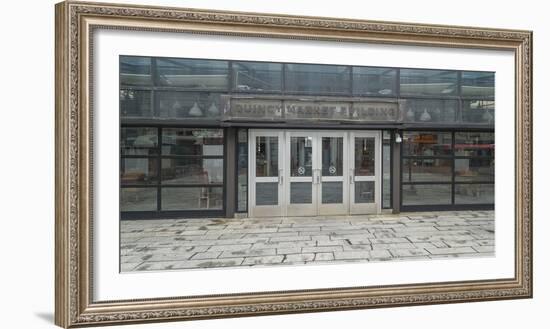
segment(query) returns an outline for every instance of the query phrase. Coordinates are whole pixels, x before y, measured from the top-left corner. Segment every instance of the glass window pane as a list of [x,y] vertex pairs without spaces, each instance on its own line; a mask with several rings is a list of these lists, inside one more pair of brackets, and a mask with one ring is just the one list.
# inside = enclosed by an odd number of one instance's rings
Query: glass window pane
[[181,128],[162,128],[162,155],[178,155],[201,156],[223,156],[223,144],[224,140],[223,135],[223,129]]
[[164,91],[156,93],[159,115],[162,118],[194,118],[203,119],[207,118],[212,119],[219,119],[221,115],[220,106],[220,93],[202,92],[184,92]]
[[121,158],[121,170],[120,174],[121,176],[120,181],[122,185],[129,184],[156,184],[158,176],[158,163],[156,158]]
[[402,189],[403,205],[428,205],[451,204],[451,184],[439,184],[437,185],[402,185]]
[[235,91],[241,91],[248,92],[246,91],[263,92],[274,92],[281,91],[282,69],[282,64],[276,63],[243,62],[242,62],[233,62],[233,77],[235,81],[234,84]]
[[151,104],[151,91],[143,90],[135,90],[121,89],[119,93],[120,98],[120,113],[121,117],[127,118],[132,117],[152,117],[153,115]]
[[404,182],[451,182],[452,178],[452,160],[448,159],[441,159],[403,159],[402,177]]
[[374,203],[375,197],[375,185],[374,181],[360,181],[354,183],[355,203]]
[[413,99],[409,99],[401,102],[401,108],[403,115],[404,122],[418,122],[427,123],[431,122],[446,123],[456,122],[456,114],[459,102],[455,100],[435,100]]
[[343,182],[322,182],[322,204],[339,204],[343,203]]
[[475,158],[471,159],[455,159],[455,181],[466,181],[489,182],[494,181],[494,159],[490,158]]
[[222,209],[223,205],[223,187],[193,187],[177,188],[163,188],[161,198],[162,196],[161,206],[162,210],[193,210],[216,209]]
[[162,58],[156,59],[160,86],[175,86],[191,90],[226,90],[228,86],[228,62],[215,60],[189,59]]
[[400,91],[401,95],[436,95],[445,96],[456,95],[458,76],[456,71],[431,70],[423,69],[400,69]]
[[390,96],[396,94],[396,82],[397,70],[389,68],[361,67],[353,67],[353,93],[356,95],[369,95]]
[[304,64],[286,64],[285,81],[285,87],[287,92],[315,94],[348,94],[350,91],[350,76],[349,72],[350,68],[346,66],[326,65]]
[[392,208],[391,201],[391,133],[388,131],[383,131],[382,146],[382,187],[383,191],[382,196],[382,208]]
[[121,154],[126,155],[154,155],[158,154],[158,143],[157,128],[133,127],[120,127],[121,140],[120,142]]
[[495,143],[494,142],[494,133],[478,132],[457,132],[455,135],[455,155],[460,156],[485,156],[494,158]]
[[494,204],[494,184],[455,184],[455,204]]
[[151,58],[147,57],[121,56],[120,59],[120,84],[129,86],[140,85],[151,85],[152,82],[151,77]]
[[278,137],[272,136],[257,136],[256,139],[256,177],[278,177],[278,161],[279,163],[278,154]]
[[485,124],[494,124],[495,114],[495,100],[463,100],[462,117],[462,122]]
[[256,201],[256,205],[260,206],[263,205],[278,205],[278,182],[269,182],[265,183],[256,183],[256,191],[255,195]]
[[246,129],[239,129],[237,135],[237,176],[237,211],[243,212],[247,210],[247,206],[248,196],[247,192],[248,182],[248,134]]
[[170,159],[162,159],[162,184],[223,184],[223,159],[186,158],[172,158]]
[[290,150],[290,172],[291,176],[312,177],[312,137],[291,137],[290,142],[291,149]]
[[157,188],[120,188],[120,210],[124,212],[125,211],[157,211]]
[[355,152],[355,176],[375,176],[375,139],[371,137],[355,137],[355,144],[354,148]]
[[462,96],[476,96],[493,98],[495,95],[495,72],[462,72]]
[[452,134],[445,132],[434,132],[412,131],[404,131],[402,138],[403,155],[428,156],[433,156],[452,155]]
[[312,182],[290,182],[290,203],[295,204],[312,204]]
[[322,176],[343,176],[343,137],[322,137]]

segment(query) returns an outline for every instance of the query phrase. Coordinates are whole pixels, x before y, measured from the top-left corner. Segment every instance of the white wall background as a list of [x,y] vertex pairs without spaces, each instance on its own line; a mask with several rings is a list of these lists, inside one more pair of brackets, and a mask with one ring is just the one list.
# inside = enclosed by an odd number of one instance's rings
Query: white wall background
[[[0,289],[2,309],[0,328],[53,328],[54,274],[54,176],[54,0],[7,2],[0,13],[2,50],[0,54],[1,113],[0,128],[1,161],[0,244]],[[221,1],[117,0],[123,2],[189,7],[383,20],[525,29],[534,30],[534,38],[535,178],[535,226],[534,230],[535,266],[535,298],[531,300],[505,301],[307,314],[129,326],[124,328],[256,328],[305,327],[328,328],[351,326],[382,328],[478,328],[482,327],[505,328],[513,327],[542,328],[547,321],[544,314],[550,304],[550,263],[546,260],[550,251],[550,240],[546,236],[550,231],[550,220],[545,216],[549,208],[544,189],[549,176],[546,169],[550,166],[546,152],[547,137],[543,125],[549,122],[550,100],[543,96],[550,87],[550,25],[544,1],[484,1],[464,0],[455,2],[390,0],[373,2],[344,0],[322,2],[310,0],[248,1],[243,0]]]

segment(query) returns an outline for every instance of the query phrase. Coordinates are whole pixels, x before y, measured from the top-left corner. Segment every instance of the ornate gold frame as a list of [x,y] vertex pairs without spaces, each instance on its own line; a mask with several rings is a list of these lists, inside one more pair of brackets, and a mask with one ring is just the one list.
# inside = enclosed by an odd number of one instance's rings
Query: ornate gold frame
[[[383,307],[521,298],[532,298],[532,31],[526,31],[386,22],[234,12],[210,11],[191,9],[106,4],[66,1],[56,5],[56,133],[56,176],[56,211],[55,244],[56,272],[55,323],[62,327],[173,320],[182,320]],[[516,147],[515,276],[511,279],[351,288],[240,294],[162,299],[93,302],[91,296],[91,246],[92,206],[91,133],[92,125],[90,63],[91,34],[97,28],[182,32],[280,38],[362,42],[468,48],[509,50],[515,52],[515,134]]]

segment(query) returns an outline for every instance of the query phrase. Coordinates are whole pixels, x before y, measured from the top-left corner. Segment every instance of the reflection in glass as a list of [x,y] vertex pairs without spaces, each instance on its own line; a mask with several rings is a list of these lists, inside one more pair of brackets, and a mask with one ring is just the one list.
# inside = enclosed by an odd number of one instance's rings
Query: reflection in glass
[[224,61],[195,59],[157,58],[157,69],[159,77],[159,84],[165,86],[175,86],[184,88],[190,90],[223,90],[227,89],[228,83],[228,62]]
[[413,99],[409,99],[402,102],[402,109],[404,121],[409,122],[456,122],[456,114],[458,106],[458,101],[454,100],[435,100]]
[[478,132],[456,132],[455,135],[455,155],[460,156],[485,156],[494,158],[494,133]]
[[354,187],[355,199],[355,203],[374,203],[375,197],[375,185],[374,181],[359,181],[361,182],[356,181],[354,184],[355,188]]
[[312,177],[312,137],[290,137],[290,172],[291,176]]
[[157,188],[138,188],[130,187],[128,188],[120,188],[120,211],[157,211]]
[[162,131],[162,155],[177,155],[200,156],[223,156],[223,129],[182,128],[164,128]]
[[404,131],[402,138],[403,155],[426,156],[431,156],[452,155],[452,134],[449,132],[428,132],[408,131]]
[[268,182],[264,183],[256,183],[256,191],[255,195],[256,201],[256,205],[260,206],[263,205],[278,205],[278,182]]
[[391,145],[391,133],[388,131],[383,131],[382,140],[382,203],[382,208],[391,208]]
[[276,63],[246,62],[234,62],[232,66],[233,68],[234,87],[235,91],[245,92],[250,91],[260,92],[277,91],[281,91],[282,71],[282,64]]
[[147,57],[125,56],[120,56],[120,85],[133,86],[151,85],[151,58]]
[[455,204],[494,204],[494,184],[455,184]]
[[375,139],[371,137],[355,137],[355,176],[375,176]]
[[159,115],[162,118],[219,118],[221,114],[220,107],[220,93],[202,92],[185,92],[163,91],[156,93]]
[[164,188],[163,187],[161,196],[162,200],[161,206],[163,210],[189,210],[212,209],[222,209],[223,205],[223,188],[221,187],[174,187]]
[[463,100],[462,119],[463,122],[472,123],[494,124],[495,116],[495,100]]
[[290,203],[295,204],[312,204],[312,182],[290,182]]
[[489,182],[494,181],[494,159],[490,158],[475,158],[471,159],[455,159],[455,181],[466,181]]
[[451,204],[451,184],[415,185],[410,185],[402,185],[402,191],[403,205],[428,205]]
[[158,154],[158,143],[157,128],[135,127],[121,127],[120,132],[121,142],[120,140],[121,154],[126,155],[153,155]]
[[430,159],[404,159],[403,164],[403,171],[402,176],[404,182],[450,182],[452,179],[452,160],[447,159],[428,158]]
[[343,176],[343,137],[322,137],[322,176]]
[[388,96],[395,95],[396,91],[396,82],[397,70],[389,68],[363,67],[353,67],[353,93],[356,95],[367,95]]
[[162,159],[162,184],[223,184],[223,158],[215,159],[190,157],[192,158],[178,158]]
[[343,203],[343,182],[322,182],[322,204],[339,204]]
[[256,136],[256,177],[278,177],[278,137],[272,136]]
[[462,74],[462,96],[474,96],[494,98],[495,94],[495,72],[471,72],[464,71]]
[[285,81],[285,86],[287,91],[292,92],[297,92],[315,94],[345,94],[349,93],[350,85],[350,68],[346,66],[307,64],[286,64]]
[[400,91],[401,95],[413,95],[417,96],[426,95],[431,95],[450,96],[456,94],[458,77],[457,72],[455,71],[430,70],[424,69],[400,69]]
[[157,171],[157,167],[158,167],[156,158],[122,158],[121,161],[120,184],[156,184],[158,176]]
[[152,117],[153,115],[151,105],[151,91],[143,90],[135,90],[121,89],[119,93],[120,107],[120,113],[121,117]]
[[237,136],[237,203],[237,211],[241,212],[245,212],[247,209],[247,203],[248,171],[248,136],[247,129],[238,129]]

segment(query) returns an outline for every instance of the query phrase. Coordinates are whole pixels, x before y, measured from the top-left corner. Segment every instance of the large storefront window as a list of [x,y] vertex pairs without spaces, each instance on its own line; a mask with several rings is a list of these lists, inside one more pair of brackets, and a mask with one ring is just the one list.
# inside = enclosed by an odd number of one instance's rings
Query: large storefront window
[[404,207],[411,206],[421,206],[481,204],[485,205],[494,204],[494,133],[482,132],[458,132],[454,133],[446,132],[407,131],[403,133],[402,180],[402,203]]
[[326,65],[300,64],[286,64],[285,79],[285,86],[287,91],[294,93],[298,93],[328,95],[349,94],[350,86],[350,67],[346,66]]
[[282,64],[276,63],[246,62],[234,62],[232,66],[233,82],[233,90],[237,92],[259,92],[263,93],[270,92],[280,92],[282,89]]
[[224,136],[223,129],[192,128],[133,127],[121,127],[121,159],[120,178],[121,194],[120,201],[121,211],[125,213],[138,212],[217,210],[223,210],[224,171]]

